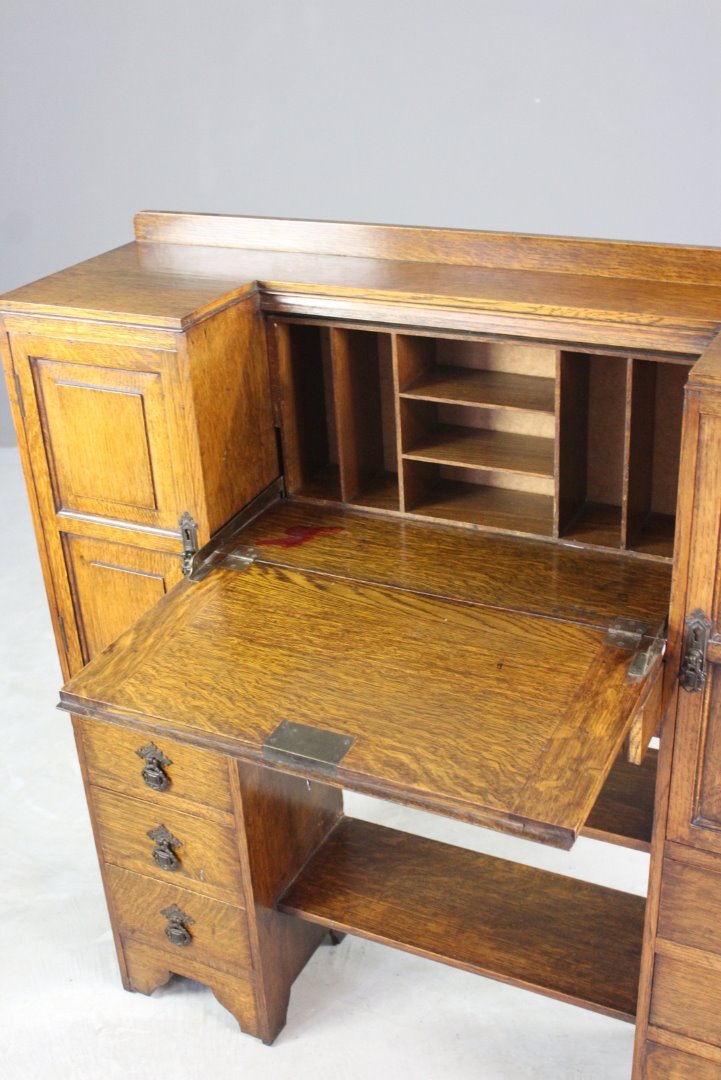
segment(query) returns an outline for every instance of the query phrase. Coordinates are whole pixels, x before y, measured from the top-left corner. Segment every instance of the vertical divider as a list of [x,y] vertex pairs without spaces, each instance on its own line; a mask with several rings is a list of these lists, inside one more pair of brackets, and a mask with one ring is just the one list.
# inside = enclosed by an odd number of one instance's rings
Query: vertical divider
[[350,502],[357,493],[360,486],[359,465],[356,445],[352,437],[353,393],[349,340],[347,330],[332,326],[329,331],[329,340],[333,393],[337,438],[341,493],[342,502]]
[[397,486],[394,474],[396,464],[395,441],[395,411],[391,365],[390,345],[386,334],[380,332],[330,327],[330,353],[341,494],[344,503],[398,510]]
[[587,481],[589,381],[589,367],[585,357],[560,351],[558,359],[556,397],[556,436],[555,457],[556,491],[554,511],[554,537],[563,536],[585,502]]
[[402,430],[401,401],[400,397],[401,385],[400,365],[399,354],[402,350],[402,339],[398,333],[388,334],[391,358],[393,387],[393,396],[395,415],[396,454],[399,491],[399,507],[402,513],[406,511],[405,483],[405,474],[402,450]]
[[656,382],[656,364],[630,357],[627,363],[627,370],[622,530],[622,544],[626,549],[634,546],[651,511],[652,496]]
[[[432,470],[417,463],[409,463],[403,459],[403,452],[409,448],[409,441],[413,441],[418,419],[418,414],[424,403],[406,401],[399,395],[433,364],[435,352],[435,340],[430,338],[394,334],[394,380],[396,388],[397,411],[396,415],[400,494],[400,507],[403,512],[410,512],[425,489]],[[411,415],[411,408],[416,411]]]

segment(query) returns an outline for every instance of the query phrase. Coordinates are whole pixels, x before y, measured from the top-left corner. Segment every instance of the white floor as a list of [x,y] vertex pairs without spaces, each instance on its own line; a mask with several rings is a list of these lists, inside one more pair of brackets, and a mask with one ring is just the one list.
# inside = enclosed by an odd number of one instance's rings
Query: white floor
[[[271,1049],[240,1033],[233,1019],[204,987],[177,980],[148,998],[121,990],[68,717],[54,710],[60,678],[17,453],[5,448],[0,451],[0,500],[3,536],[0,581],[0,695],[3,713],[0,794],[2,881],[0,888],[0,1077],[4,1080],[115,1080],[193,1080],[243,1078],[365,1080],[370,1077],[424,1080],[626,1080],[631,1075],[632,1026],[355,938],[338,947],[320,949],[294,986],[287,1026]],[[646,891],[647,857],[581,839],[570,854],[350,795],[346,806],[356,815],[637,893]]]

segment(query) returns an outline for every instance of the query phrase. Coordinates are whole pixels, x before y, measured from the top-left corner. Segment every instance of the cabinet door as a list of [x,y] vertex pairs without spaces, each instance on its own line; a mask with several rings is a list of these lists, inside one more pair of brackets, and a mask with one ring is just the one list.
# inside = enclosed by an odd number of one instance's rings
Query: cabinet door
[[721,663],[721,646],[712,642],[721,629],[721,561],[719,554],[721,525],[721,395],[705,392],[692,405],[691,427],[697,454],[696,476],[688,476],[689,485],[694,493],[692,519],[689,523],[687,546],[682,546],[678,569],[681,576],[687,558],[687,585],[682,612],[688,619],[697,610],[703,612],[712,625],[705,686],[694,692],[679,690],[667,838],[721,853]]
[[63,544],[83,657],[85,663],[106,647],[164,595],[182,576],[180,556],[92,538],[64,535]]
[[54,511],[176,531],[180,514],[186,507],[178,486],[177,447],[173,450],[168,365],[172,353],[130,346],[61,341],[18,335],[12,341],[16,369],[27,390],[26,401],[36,400],[39,437],[45,450]]

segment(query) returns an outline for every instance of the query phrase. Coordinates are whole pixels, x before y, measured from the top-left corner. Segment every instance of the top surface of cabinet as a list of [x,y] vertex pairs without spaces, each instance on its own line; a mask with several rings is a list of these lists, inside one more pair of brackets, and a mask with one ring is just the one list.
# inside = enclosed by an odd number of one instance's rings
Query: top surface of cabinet
[[712,339],[721,319],[721,254],[717,250],[396,227],[188,215],[142,214],[136,221],[137,241],[6,294],[0,301],[0,310],[10,313],[44,313],[181,329],[259,289],[264,309],[305,311],[326,316],[362,314],[383,321],[466,326],[481,314],[488,329],[504,330],[512,318],[518,332],[550,338],[698,352]]

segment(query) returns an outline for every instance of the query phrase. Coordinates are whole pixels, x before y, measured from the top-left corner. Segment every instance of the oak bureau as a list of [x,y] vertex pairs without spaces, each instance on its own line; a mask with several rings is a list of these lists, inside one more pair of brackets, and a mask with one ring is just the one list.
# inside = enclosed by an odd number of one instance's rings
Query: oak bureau
[[[291,984],[327,933],[357,934],[636,1023],[634,1079],[721,1079],[721,278],[721,250],[432,229],[149,212],[136,216],[134,242],[1,297],[3,358],[63,673],[61,707],[72,714],[123,983],[147,994],[176,973],[206,982],[248,1033],[270,1043],[284,1025]],[[652,852],[647,900],[346,817],[342,789],[364,792],[568,850],[580,834]]]

